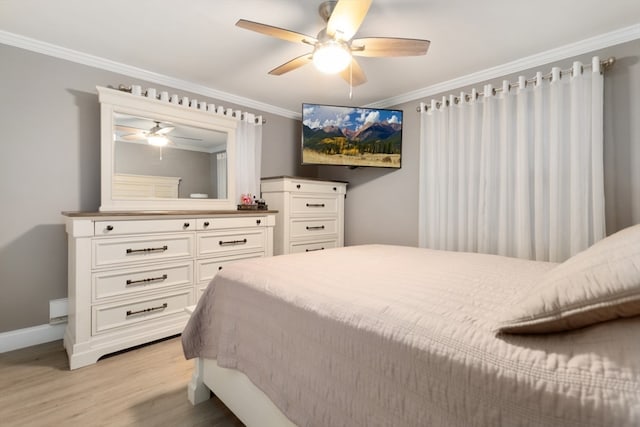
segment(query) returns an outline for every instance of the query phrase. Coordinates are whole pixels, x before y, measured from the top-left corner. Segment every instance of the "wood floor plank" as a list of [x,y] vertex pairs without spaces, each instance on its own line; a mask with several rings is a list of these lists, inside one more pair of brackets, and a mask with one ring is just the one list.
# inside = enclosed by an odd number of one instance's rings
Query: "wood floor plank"
[[104,358],[95,364],[69,372],[66,353],[60,341],[0,354],[0,426],[12,426],[198,426],[237,427],[244,425],[215,397],[195,407],[187,401],[186,390],[193,368],[193,361],[186,361],[183,355],[179,337],[169,339]]

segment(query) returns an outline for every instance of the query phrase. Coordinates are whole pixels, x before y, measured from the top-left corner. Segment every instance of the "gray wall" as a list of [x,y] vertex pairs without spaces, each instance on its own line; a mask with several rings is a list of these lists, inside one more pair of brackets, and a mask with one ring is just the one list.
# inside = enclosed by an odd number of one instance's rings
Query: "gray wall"
[[49,300],[67,297],[67,244],[62,211],[96,211],[100,204],[100,140],[99,107],[96,86],[135,84],[175,92],[216,104],[261,114],[267,121],[263,129],[263,172],[272,175],[301,174],[298,158],[291,146],[299,133],[299,121],[246,108],[223,101],[134,79],[114,73],[0,44],[0,128],[2,132],[0,143],[0,198],[2,217],[0,224],[0,332],[14,330],[49,323]]
[[217,177],[215,173],[216,163],[216,154],[190,150],[176,149],[169,147],[156,147],[144,144],[116,141],[114,153],[115,173],[154,176],[181,177],[178,198],[189,198],[191,193],[204,193],[213,199],[217,191]]
[[[66,239],[61,211],[70,210],[95,211],[100,205],[99,109],[95,86],[134,84],[173,91],[156,84],[136,81],[128,77],[7,46],[0,45],[0,127],[3,131],[0,159],[0,199],[2,203],[0,227],[0,332],[48,323],[48,300],[66,297],[67,264]],[[396,106],[404,111],[403,167],[399,170],[359,168],[300,166],[300,125],[298,121],[254,110],[268,121],[263,130],[262,176],[296,175],[349,181],[345,221],[345,244],[381,243],[417,246],[419,115],[415,110],[419,100]],[[605,78],[605,176],[608,232],[613,231],[640,221],[640,40],[597,52],[601,57],[616,56],[619,60]],[[245,109],[223,101],[203,99],[208,102]],[[202,95],[177,92],[202,99]],[[566,69],[571,60],[560,63]],[[533,70],[521,73],[530,77]],[[547,70],[547,65],[535,69]],[[459,88],[446,93],[458,93]]]
[[[322,178],[349,181],[345,209],[345,241],[347,245],[374,243],[382,243],[418,246],[418,166],[420,118],[416,108],[420,102],[470,89],[466,87],[448,91],[423,100],[418,100],[392,107],[404,110],[402,169],[393,171],[369,168],[350,169],[336,166],[323,166],[318,168],[318,176]],[[525,71],[520,73],[472,85],[481,90],[484,83],[501,84],[503,78],[515,82],[517,74],[532,77],[538,69],[546,73],[553,66],[560,66],[564,69],[570,68],[572,61],[576,59],[588,64],[592,55],[598,55],[602,60],[614,55],[617,59],[613,68],[605,73],[605,111],[604,115],[605,153],[605,189],[607,232],[611,233],[627,226],[640,223],[640,39],[610,48]]]

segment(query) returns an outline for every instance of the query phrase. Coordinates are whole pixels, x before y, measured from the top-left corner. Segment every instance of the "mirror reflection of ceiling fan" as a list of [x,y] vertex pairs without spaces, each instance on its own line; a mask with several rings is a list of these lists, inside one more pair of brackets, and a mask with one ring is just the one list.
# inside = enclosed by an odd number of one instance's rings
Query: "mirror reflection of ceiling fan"
[[[155,125],[148,130],[141,129],[130,127],[131,126],[116,125],[116,129],[122,132],[129,132],[122,135],[120,139],[128,141],[146,140],[150,145],[159,146],[163,146],[174,143],[167,135],[176,128],[173,126],[164,126],[158,121],[154,121]],[[180,136],[176,135],[172,135],[172,138],[178,138],[188,140],[200,141],[202,139]]]
[[365,74],[353,56],[370,57],[385,57],[425,55],[430,44],[429,40],[401,38],[377,37],[353,38],[361,25],[373,0],[339,0],[337,1],[324,1],[319,8],[319,13],[326,23],[326,27],[315,37],[268,25],[242,19],[237,22],[236,26],[253,31],[292,42],[300,42],[313,47],[313,51],[293,59],[268,72],[273,75],[281,75],[312,62],[321,71],[332,74],[340,73],[341,77],[355,87],[366,82]]

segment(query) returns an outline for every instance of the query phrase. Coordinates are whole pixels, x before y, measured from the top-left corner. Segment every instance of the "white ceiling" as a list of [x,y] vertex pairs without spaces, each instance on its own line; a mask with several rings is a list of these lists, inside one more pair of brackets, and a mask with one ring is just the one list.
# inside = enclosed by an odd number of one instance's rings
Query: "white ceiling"
[[113,0],[105,1],[69,0],[0,0],[0,43],[14,35],[27,40],[31,39],[145,70],[212,90],[223,99],[247,99],[298,115],[302,102],[348,105],[368,105],[410,96],[435,85],[533,56],[552,57],[547,54],[567,46],[579,47],[582,41],[630,28],[637,34],[640,27],[640,0],[482,0],[375,0],[356,37],[383,36],[430,39],[431,46],[426,56],[407,58],[357,58],[369,81],[355,88],[350,100],[348,84],[339,77],[323,75],[310,65],[280,76],[267,75],[268,70],[310,50],[307,46],[273,38],[235,27],[236,20],[243,18],[315,36],[324,24],[317,12],[321,0]]

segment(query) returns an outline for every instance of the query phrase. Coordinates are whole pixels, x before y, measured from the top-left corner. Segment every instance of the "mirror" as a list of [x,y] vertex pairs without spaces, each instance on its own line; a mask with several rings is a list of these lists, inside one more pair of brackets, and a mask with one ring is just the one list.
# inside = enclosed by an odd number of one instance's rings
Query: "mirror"
[[234,193],[234,165],[236,120],[228,116],[112,89],[98,87],[101,106],[101,126],[102,132],[101,161],[102,167],[101,180],[102,198],[101,211],[178,210],[235,210]]
[[114,117],[114,179],[112,191],[114,199],[123,199],[141,197],[176,198],[223,199],[227,198],[226,163],[227,133],[219,131],[188,126],[178,123],[157,121],[151,118],[133,116],[115,112]]

